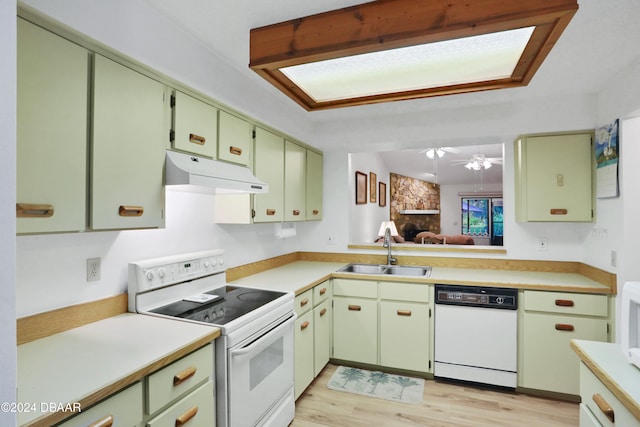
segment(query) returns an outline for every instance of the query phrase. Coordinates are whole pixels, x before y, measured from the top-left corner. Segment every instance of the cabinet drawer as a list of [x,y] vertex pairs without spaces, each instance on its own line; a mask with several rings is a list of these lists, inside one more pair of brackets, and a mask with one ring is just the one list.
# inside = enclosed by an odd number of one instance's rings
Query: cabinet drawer
[[313,303],[314,307],[318,305],[329,298],[332,294],[331,285],[331,281],[327,281],[318,285],[313,288]]
[[415,284],[417,285],[399,283],[385,282],[381,282],[379,287],[380,291],[380,298],[388,300],[397,300],[419,302],[428,302],[429,300],[430,291],[431,287],[427,285]]
[[608,297],[604,295],[598,295],[567,293],[536,291],[524,291],[524,309],[528,311],[536,311],[556,313],[586,315],[604,317],[608,317]]
[[134,426],[141,422],[143,418],[143,397],[142,384],[139,382],[128,388],[85,410],[82,407],[82,412],[68,421],[61,424],[59,427],[79,427],[108,425],[109,420],[113,426]]
[[348,296],[370,298],[377,298],[377,281],[360,280],[338,279],[334,279],[333,288],[333,292],[334,296]]
[[295,311],[298,316],[299,317],[310,310],[313,305],[312,301],[313,297],[313,290],[309,289],[303,293],[296,296],[295,299]]
[[[580,394],[582,399],[582,403],[588,408],[590,412],[599,422],[603,426],[640,426],[640,420],[637,420],[622,404],[613,394],[591,371],[584,363],[580,363]],[[581,414],[581,426],[582,424],[582,418],[583,414]],[[612,417],[614,422],[610,421]]]
[[147,423],[147,427],[173,427],[177,426],[194,427],[209,427],[215,425],[215,413],[214,390],[213,381],[208,381],[196,390],[192,392]]
[[213,344],[210,344],[152,374],[147,379],[147,413],[152,414],[205,380],[213,376],[214,357],[213,352]]

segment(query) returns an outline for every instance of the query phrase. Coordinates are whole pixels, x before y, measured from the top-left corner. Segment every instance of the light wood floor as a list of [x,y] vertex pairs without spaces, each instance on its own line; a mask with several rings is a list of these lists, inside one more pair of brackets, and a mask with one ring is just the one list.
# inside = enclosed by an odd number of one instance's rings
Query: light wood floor
[[420,405],[404,404],[328,389],[327,384],[337,366],[329,364],[296,402],[296,416],[290,427],[407,427],[411,426],[446,427],[516,427],[558,427],[579,425],[579,404],[571,403],[513,393],[496,391],[431,380],[426,381],[423,401]]

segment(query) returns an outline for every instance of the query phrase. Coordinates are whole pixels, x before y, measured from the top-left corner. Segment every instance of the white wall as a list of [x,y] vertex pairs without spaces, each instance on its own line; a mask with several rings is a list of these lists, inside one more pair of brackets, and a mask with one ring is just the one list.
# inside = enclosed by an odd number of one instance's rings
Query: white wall
[[[349,172],[348,188],[350,188],[349,219],[349,230],[350,238],[352,243],[373,243],[376,239],[382,221],[389,221],[390,215],[390,201],[389,197],[390,191],[389,171],[379,155],[374,152],[350,154],[349,157],[350,161]],[[386,182],[387,186],[386,193],[387,203],[385,207],[380,207],[378,203],[379,195],[377,195],[375,203],[370,203],[369,192],[369,172],[374,172],[377,176],[377,182]],[[363,172],[367,177],[366,204],[355,205],[355,171]],[[376,192],[378,187],[376,183]]]
[[[16,402],[16,344],[15,299],[16,286],[15,273],[15,204],[16,124],[16,19],[16,4],[12,1],[0,1],[0,50],[2,57],[0,64],[0,129],[0,209],[0,379],[0,402]],[[0,411],[0,425],[5,426],[17,425],[15,413]]]

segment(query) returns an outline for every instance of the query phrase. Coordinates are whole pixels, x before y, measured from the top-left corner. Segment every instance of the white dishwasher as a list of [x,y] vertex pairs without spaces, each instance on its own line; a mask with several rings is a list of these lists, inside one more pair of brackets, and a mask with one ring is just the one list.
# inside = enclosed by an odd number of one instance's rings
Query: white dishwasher
[[434,377],[459,380],[510,388],[515,388],[517,383],[517,290],[505,288],[480,287],[435,284],[435,314]]

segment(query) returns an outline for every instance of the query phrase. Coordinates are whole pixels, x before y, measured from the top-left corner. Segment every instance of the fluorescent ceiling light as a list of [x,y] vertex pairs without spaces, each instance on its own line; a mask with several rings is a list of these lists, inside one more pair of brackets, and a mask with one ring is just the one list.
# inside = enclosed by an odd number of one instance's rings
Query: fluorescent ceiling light
[[316,102],[321,102],[407,91],[508,78],[513,72],[533,32],[534,26],[512,30],[383,51],[327,60],[281,68],[281,72],[297,85]]
[[475,0],[471,2],[443,2],[439,0],[385,0],[375,1],[253,29],[250,33],[250,68],[308,111],[340,107],[523,86],[528,84],[578,9],[577,0],[538,0],[516,1]]

